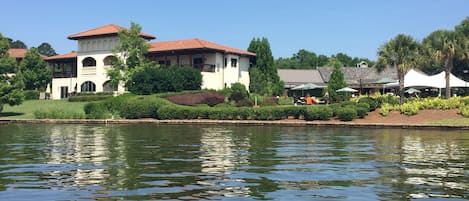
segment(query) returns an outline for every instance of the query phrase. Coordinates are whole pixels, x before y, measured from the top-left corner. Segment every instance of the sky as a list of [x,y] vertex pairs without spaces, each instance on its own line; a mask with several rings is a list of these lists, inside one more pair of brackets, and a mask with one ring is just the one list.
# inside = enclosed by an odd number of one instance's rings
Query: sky
[[156,36],[155,41],[163,41],[198,38],[240,49],[246,50],[253,37],[266,37],[269,41],[274,58],[290,57],[301,49],[329,56],[341,52],[353,57],[360,57],[376,60],[377,49],[392,38],[401,33],[411,35],[419,41],[437,29],[452,29],[469,15],[469,0],[463,0],[312,0],[237,0],[233,1],[217,0],[136,0],[132,1],[90,0],[69,1],[57,0],[30,1],[24,0],[2,1],[0,16],[0,33],[7,37],[25,42],[28,47],[36,47],[46,41],[61,55],[77,49],[77,42],[66,38],[67,36],[108,24],[115,24],[129,28],[131,21],[141,25],[142,31]]

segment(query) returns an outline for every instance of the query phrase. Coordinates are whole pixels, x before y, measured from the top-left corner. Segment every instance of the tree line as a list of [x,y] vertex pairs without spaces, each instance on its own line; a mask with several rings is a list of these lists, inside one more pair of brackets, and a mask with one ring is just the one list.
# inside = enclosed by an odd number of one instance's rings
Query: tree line
[[321,54],[317,55],[316,53],[304,49],[300,49],[297,53],[294,54],[290,57],[285,58],[281,57],[275,60],[275,63],[279,69],[316,69],[317,67],[321,67],[326,66],[330,59],[332,58],[336,59],[341,62],[344,67],[356,67],[357,64],[364,61],[371,67],[376,63],[374,61],[367,58],[352,57],[344,53],[338,53],[330,56],[330,57]]
[[[53,56],[57,55],[57,54],[54,49],[49,43],[45,42],[42,42],[37,48],[39,54],[46,56]],[[10,49],[11,48],[22,49],[28,49],[28,47],[23,41],[19,40],[14,40],[10,38],[7,37],[6,39],[8,40]]]

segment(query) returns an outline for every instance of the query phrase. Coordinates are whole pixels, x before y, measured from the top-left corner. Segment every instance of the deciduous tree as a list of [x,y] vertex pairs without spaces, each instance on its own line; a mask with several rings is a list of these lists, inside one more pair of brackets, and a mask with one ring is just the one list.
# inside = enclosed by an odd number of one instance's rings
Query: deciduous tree
[[23,81],[25,86],[25,89],[30,90],[37,90],[44,91],[49,83],[51,82],[52,78],[52,74],[51,72],[42,58],[37,48],[31,48],[26,54],[20,64],[20,69],[22,73],[23,77]]
[[17,105],[21,104],[24,99],[24,95],[22,90],[23,84],[22,85],[21,73],[17,72],[16,63],[15,59],[9,56],[8,52],[9,46],[9,42],[7,38],[4,38],[0,32],[0,112],[3,108],[3,105],[6,104],[13,105]]

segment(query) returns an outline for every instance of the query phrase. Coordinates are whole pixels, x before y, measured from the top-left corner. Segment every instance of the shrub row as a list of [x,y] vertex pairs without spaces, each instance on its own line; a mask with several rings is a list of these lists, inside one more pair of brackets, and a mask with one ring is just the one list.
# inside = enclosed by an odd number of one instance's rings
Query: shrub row
[[113,97],[113,94],[91,94],[83,95],[84,94],[80,95],[70,96],[68,99],[69,102],[83,102],[98,101],[107,99]]
[[383,104],[380,110],[380,114],[384,116],[388,115],[392,111],[399,111],[401,114],[410,115],[408,116],[417,114],[419,110],[430,109],[437,109],[442,110],[455,109],[460,108],[460,110],[468,104],[465,103],[469,102],[466,98],[454,97],[448,99],[436,98],[412,99],[408,99],[405,104],[399,105]]
[[210,106],[214,106],[218,104],[223,103],[225,100],[225,96],[221,94],[217,93],[185,93],[187,94],[183,94],[167,97],[166,99],[173,103],[181,105],[186,105],[193,106],[201,104],[205,104]]
[[34,117],[37,119],[83,119],[87,116],[84,113],[80,112],[66,111],[57,109],[54,109],[50,110],[46,110],[48,111],[42,110],[38,110],[34,111]]

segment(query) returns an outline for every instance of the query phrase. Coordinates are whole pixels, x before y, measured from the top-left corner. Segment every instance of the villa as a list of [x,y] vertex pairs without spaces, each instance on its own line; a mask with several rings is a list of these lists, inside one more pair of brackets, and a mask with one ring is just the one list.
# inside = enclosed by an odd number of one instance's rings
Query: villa
[[[115,89],[109,85],[109,78],[107,75],[107,69],[112,68],[111,62],[116,59],[113,54],[113,50],[119,45],[119,41],[118,32],[127,28],[112,24],[103,26],[68,36],[68,39],[76,40],[78,44],[77,52],[75,52],[44,58],[52,68],[53,76],[51,87],[51,99],[58,99],[66,98],[72,93],[91,92],[107,92],[122,93],[126,90],[122,84]],[[248,69],[250,65],[249,61],[251,57],[256,57],[254,53],[233,48],[200,39],[193,39],[159,42],[149,42],[157,37],[144,33],[140,33],[141,37],[148,41],[150,47],[146,55],[149,60],[153,61],[163,67],[181,67],[186,66],[196,68],[200,70],[203,77],[202,88],[211,89],[221,89],[228,87],[237,82],[249,87],[249,76]]]

